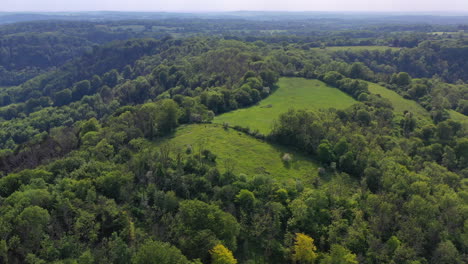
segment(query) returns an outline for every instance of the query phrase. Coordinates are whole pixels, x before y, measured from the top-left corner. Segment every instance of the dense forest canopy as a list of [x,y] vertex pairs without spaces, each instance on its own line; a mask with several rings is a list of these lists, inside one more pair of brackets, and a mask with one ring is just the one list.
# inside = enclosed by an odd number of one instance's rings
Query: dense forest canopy
[[[0,14],[0,79],[0,263],[7,263],[310,263],[468,263],[468,48],[468,17],[349,15],[301,13],[293,19],[286,13],[263,13],[235,12],[226,14],[110,13],[66,14]],[[260,131],[252,120],[252,127],[241,126],[234,117],[222,123],[213,122],[213,118],[226,113],[241,113],[249,108],[255,121],[255,110],[280,107],[276,104],[260,105],[263,100],[275,96],[280,90],[290,105],[272,119],[270,129]],[[318,88],[337,98],[321,96],[316,92],[308,105],[299,107],[297,96],[307,96],[307,90]],[[269,167],[255,167],[256,151],[265,148],[263,160],[281,169],[281,173]],[[325,107],[329,101],[339,100],[338,95],[350,104],[343,108]],[[290,87],[298,83],[314,83],[299,95]],[[267,156],[272,149],[280,155]],[[313,108],[318,100],[322,108]]]

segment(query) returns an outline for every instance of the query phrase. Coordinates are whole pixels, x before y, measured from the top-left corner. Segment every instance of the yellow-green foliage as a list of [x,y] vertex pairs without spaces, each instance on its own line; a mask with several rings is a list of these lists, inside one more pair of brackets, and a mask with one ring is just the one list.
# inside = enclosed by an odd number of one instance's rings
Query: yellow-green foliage
[[231,251],[227,248],[220,244],[217,244],[210,252],[212,260],[211,264],[237,264],[237,260],[234,257]]
[[316,251],[317,249],[315,245],[314,244],[314,239],[302,233],[296,233],[295,242],[293,248],[292,260],[296,263],[306,264],[313,263],[317,257]]
[[291,108],[300,109],[324,109],[329,108],[344,109],[355,103],[354,99],[345,93],[336,88],[331,87],[318,80],[312,80],[301,78],[281,78],[278,83],[279,88],[272,94],[257,105],[248,108],[240,109],[214,117],[214,123],[228,123],[232,126],[238,125],[244,127],[248,127],[253,130],[257,129],[262,133],[266,134],[270,132],[274,121],[283,113]]

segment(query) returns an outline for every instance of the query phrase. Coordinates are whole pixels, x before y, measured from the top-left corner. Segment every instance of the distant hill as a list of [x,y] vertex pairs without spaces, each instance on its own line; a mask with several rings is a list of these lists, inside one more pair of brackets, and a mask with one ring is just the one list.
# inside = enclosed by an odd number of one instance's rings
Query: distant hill
[[402,13],[380,12],[318,12],[314,11],[298,12],[247,11],[221,12],[200,12],[196,13],[182,12],[129,12],[107,11],[89,11],[87,12],[8,12],[0,13],[0,24],[42,20],[62,20],[79,21],[83,20],[92,21],[115,20],[142,19],[168,19],[172,18],[233,19],[262,20],[275,20],[279,19],[296,20],[308,20],[313,19],[320,20],[327,19],[340,21],[349,20],[362,21],[377,23],[389,23],[408,24],[412,23],[443,24],[460,24],[467,23],[468,19],[468,14],[460,13]]

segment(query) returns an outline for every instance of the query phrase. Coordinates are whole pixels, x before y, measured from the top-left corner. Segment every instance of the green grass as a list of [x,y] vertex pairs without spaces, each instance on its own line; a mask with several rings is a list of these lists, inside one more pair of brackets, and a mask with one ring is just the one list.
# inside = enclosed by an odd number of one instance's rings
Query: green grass
[[270,132],[274,121],[283,113],[287,111],[291,108],[300,109],[321,109],[330,108],[343,109],[348,107],[356,102],[353,98],[336,88],[331,87],[318,80],[312,80],[301,78],[280,78],[278,85],[280,86],[276,91],[257,105],[247,108],[241,109],[220,115],[215,117],[213,122],[221,124],[225,122],[232,126],[237,125],[244,127],[248,127],[251,129],[258,129],[261,133],[266,134]]
[[[224,129],[221,125],[211,124],[200,124],[196,125],[187,125],[179,127],[174,134],[161,140],[156,143],[158,145],[168,143],[173,147],[185,151],[188,145],[192,146],[194,152],[198,152],[202,147],[211,151],[217,155],[216,163],[221,172],[226,171],[226,165],[235,167],[233,172],[237,174],[242,173],[248,176],[267,175],[279,180],[289,180],[300,179],[306,181],[313,178],[317,175],[317,165],[310,159],[298,153],[284,147],[273,145],[232,129]],[[282,162],[282,157],[284,153],[290,153],[293,157],[293,161],[289,166]]]
[[468,127],[468,116],[465,115],[461,113],[457,112],[453,110],[448,110],[449,114],[450,114],[450,118],[454,120],[462,123],[467,129]]
[[384,98],[389,99],[392,104],[394,108],[394,113],[402,115],[404,111],[409,111],[413,113],[417,117],[422,119],[426,119],[430,118],[430,114],[420,105],[417,102],[403,98],[402,96],[395,92],[377,84],[369,82],[369,91],[374,94],[380,94]]
[[354,51],[362,51],[366,50],[373,51],[373,50],[384,51],[389,49],[393,50],[397,50],[401,49],[397,47],[381,46],[333,46],[329,47],[325,47],[324,49],[318,48],[312,48],[312,50],[317,50],[332,51],[345,51],[349,50]]

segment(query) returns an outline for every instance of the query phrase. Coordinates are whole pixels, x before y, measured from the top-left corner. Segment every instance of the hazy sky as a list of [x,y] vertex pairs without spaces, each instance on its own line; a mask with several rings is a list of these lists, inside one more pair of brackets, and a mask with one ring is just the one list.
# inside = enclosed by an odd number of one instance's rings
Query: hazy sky
[[241,10],[298,11],[405,11],[455,11],[468,12],[468,0],[0,0],[0,11],[87,11],[98,10],[133,11],[182,11],[186,12],[195,11],[234,11]]

